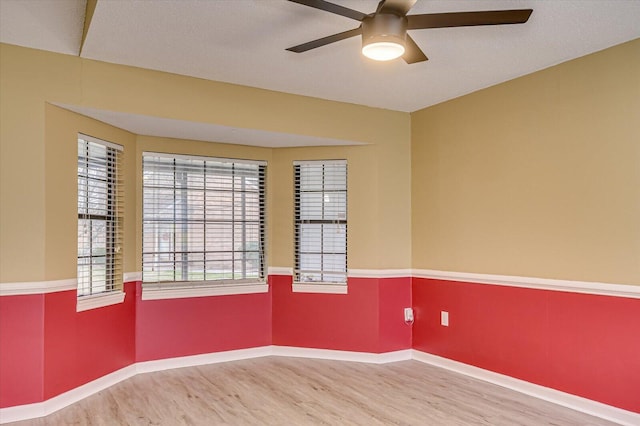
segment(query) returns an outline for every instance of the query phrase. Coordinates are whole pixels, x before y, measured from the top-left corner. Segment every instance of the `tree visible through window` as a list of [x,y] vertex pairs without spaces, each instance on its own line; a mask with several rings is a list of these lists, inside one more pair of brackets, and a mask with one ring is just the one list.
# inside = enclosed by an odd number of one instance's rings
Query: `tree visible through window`
[[193,282],[214,281],[253,282],[265,279],[265,181],[266,163],[244,160],[232,160],[151,153],[143,154],[143,282]]
[[77,264],[78,286],[78,297],[118,290],[122,283],[122,255],[121,251],[122,237],[122,202],[121,185],[119,177],[123,147],[83,135],[78,136],[78,255]]
[[295,195],[295,281],[302,282],[346,283],[347,277],[347,162],[342,160],[333,161],[302,161],[294,163]]

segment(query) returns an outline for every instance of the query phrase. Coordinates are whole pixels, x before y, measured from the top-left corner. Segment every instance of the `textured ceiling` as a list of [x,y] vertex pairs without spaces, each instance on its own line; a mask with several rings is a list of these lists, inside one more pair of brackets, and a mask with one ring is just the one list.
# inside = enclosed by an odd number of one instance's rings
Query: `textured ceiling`
[[[359,26],[356,21],[283,0],[98,0],[84,43],[81,47],[86,0],[0,0],[0,41],[94,59],[273,90],[401,111],[413,111],[633,39],[640,38],[640,0],[467,0],[455,1],[419,0],[409,14],[456,11],[530,8],[534,10],[528,23],[520,25],[414,30],[409,33],[429,57],[429,61],[408,65],[400,60],[384,63],[373,62],[360,54],[360,39],[356,37],[300,54],[288,52],[285,48]],[[332,0],[338,4],[368,13],[375,10],[378,0]]]
[[35,1],[31,0],[0,0],[0,42],[46,50],[67,54],[78,55],[81,44],[86,5],[86,0]]

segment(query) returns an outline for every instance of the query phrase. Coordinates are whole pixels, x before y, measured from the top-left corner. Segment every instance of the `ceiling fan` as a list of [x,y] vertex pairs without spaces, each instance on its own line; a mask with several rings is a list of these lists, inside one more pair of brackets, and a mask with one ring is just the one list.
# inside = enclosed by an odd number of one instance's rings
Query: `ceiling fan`
[[362,36],[362,53],[372,59],[382,61],[395,59],[401,56],[409,64],[429,60],[411,37],[407,34],[407,30],[453,27],[490,25],[517,24],[526,23],[533,9],[479,11],[423,14],[417,15],[406,15],[418,0],[380,0],[375,13],[367,14],[322,0],[289,0],[289,1],[353,19],[362,23],[359,27],[285,49],[297,53],[304,52],[358,35]]

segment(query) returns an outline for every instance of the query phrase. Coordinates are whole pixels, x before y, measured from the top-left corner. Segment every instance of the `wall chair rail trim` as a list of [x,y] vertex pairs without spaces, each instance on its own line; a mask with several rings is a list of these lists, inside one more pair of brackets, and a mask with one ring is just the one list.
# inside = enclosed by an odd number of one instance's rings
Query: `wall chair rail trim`
[[[450,281],[466,282],[479,284],[507,286],[598,295],[640,299],[640,285],[633,285],[597,282],[553,279],[531,277],[500,275],[471,273],[420,269],[349,269],[348,278],[372,278],[376,279],[391,278],[417,278]],[[72,290],[77,289],[77,279],[73,279],[27,282],[12,282],[0,283],[0,296],[29,295],[41,294]],[[268,274],[290,276],[294,273],[291,267],[269,267]],[[130,272],[124,274],[124,282],[142,281],[142,272]]]
[[0,283],[0,296],[26,295],[43,294],[77,289],[77,281],[74,277],[73,279],[54,280],[48,281],[22,282],[10,282]]
[[640,299],[640,286],[597,282],[563,280],[532,277],[510,276],[456,272],[414,269],[412,275],[415,278],[465,282],[479,284],[496,285],[546,290],[559,291],[618,297],[633,298]]

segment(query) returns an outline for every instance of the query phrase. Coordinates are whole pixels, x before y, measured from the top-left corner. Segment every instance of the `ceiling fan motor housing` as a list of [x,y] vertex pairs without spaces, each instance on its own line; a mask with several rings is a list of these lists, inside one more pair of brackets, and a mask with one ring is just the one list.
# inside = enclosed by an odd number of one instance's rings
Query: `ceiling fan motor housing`
[[399,16],[394,14],[384,13],[379,13],[373,16],[369,16],[362,20],[362,45],[364,47],[372,43],[386,42],[399,44],[403,46],[405,45],[407,25],[407,20],[406,16]]

